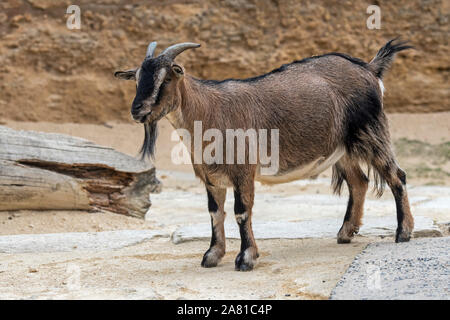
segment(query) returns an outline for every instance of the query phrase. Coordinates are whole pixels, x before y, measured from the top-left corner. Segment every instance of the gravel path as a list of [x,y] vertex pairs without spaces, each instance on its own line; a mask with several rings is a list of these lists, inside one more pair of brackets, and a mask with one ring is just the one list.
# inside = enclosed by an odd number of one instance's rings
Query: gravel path
[[446,299],[450,299],[450,237],[443,238],[432,238],[412,240],[408,243],[372,243],[357,256],[331,294],[331,299]]

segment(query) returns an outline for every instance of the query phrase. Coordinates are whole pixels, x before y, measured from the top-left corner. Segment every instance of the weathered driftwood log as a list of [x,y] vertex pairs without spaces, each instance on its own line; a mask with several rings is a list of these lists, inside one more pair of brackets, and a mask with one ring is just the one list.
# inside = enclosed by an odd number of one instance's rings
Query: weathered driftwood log
[[0,125],[0,210],[19,210],[23,209],[42,210],[61,209],[86,210],[101,209],[137,217],[143,217],[151,204],[149,197],[149,192],[160,192],[161,185],[155,176],[155,169],[151,164],[143,162],[107,147],[97,145],[86,140],[65,135],[26,131],[17,131]]

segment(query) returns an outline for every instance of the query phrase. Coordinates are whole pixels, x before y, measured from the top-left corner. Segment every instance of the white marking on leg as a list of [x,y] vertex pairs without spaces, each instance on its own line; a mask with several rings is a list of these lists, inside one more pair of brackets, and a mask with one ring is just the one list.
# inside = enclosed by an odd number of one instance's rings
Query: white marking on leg
[[250,250],[247,249],[244,253],[244,255],[243,259],[247,264],[252,265],[253,265],[253,257],[251,255]]
[[221,220],[220,217],[221,219],[221,214],[223,214],[219,211],[210,212],[212,211],[209,212],[213,222],[213,226],[215,227]]
[[240,224],[244,221],[247,220],[248,216],[248,214],[249,213],[245,212],[241,214],[235,214],[235,217],[238,224]]

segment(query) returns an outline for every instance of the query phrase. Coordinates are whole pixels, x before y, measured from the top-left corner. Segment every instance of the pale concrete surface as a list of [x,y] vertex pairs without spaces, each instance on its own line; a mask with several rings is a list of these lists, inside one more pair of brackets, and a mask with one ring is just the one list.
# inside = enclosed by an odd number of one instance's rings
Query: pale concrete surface
[[406,243],[395,244],[391,243],[372,243],[357,256],[331,294],[331,299],[428,299],[450,299],[450,237],[439,238],[419,239]]
[[[331,238],[335,237],[342,223],[341,219],[327,218],[329,219],[318,219],[306,221],[294,222],[271,221],[263,222],[256,222],[252,224],[254,233],[256,239],[291,239],[314,238]],[[360,230],[359,235],[368,237],[371,236],[394,236],[397,226],[397,222],[395,217],[373,217],[365,219],[365,223]],[[211,234],[211,225],[206,223],[183,226],[176,229],[172,235],[172,242],[177,243],[210,238]],[[433,220],[427,217],[415,216],[415,227],[413,237],[442,236],[440,229],[434,224]],[[236,223],[225,223],[225,233],[227,238],[241,239]]]
[[27,253],[58,252],[78,250],[112,250],[134,245],[151,239],[157,237],[170,237],[167,233],[155,230],[121,230],[117,231],[91,232],[56,233],[48,234],[26,234],[18,235],[0,236],[0,253]]
[[[0,236],[0,253],[26,253],[59,252],[78,250],[113,250],[133,245],[159,237],[170,238],[176,244],[188,241],[201,240],[208,240],[211,235],[211,228],[209,223],[182,226],[172,233],[156,230],[125,230],[98,232],[82,232],[39,234],[29,234]],[[341,221],[336,219],[317,219],[312,221],[292,222],[269,221],[253,224],[255,239],[292,239],[315,238],[334,238],[340,225]],[[395,218],[383,218],[372,218],[367,220],[367,227],[363,226],[360,231],[360,235],[368,237],[375,236],[394,236],[396,227]],[[416,217],[415,236],[442,236],[441,232],[431,219],[424,217]],[[236,224],[225,224],[227,239],[240,239],[239,232]]]

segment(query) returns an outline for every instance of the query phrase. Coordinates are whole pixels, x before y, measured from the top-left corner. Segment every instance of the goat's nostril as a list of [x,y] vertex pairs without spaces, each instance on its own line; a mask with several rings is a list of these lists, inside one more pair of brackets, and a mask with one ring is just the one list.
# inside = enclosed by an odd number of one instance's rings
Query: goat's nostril
[[134,116],[135,115],[142,109],[143,105],[144,104],[135,104],[137,105],[133,105],[131,112]]

